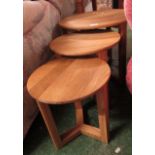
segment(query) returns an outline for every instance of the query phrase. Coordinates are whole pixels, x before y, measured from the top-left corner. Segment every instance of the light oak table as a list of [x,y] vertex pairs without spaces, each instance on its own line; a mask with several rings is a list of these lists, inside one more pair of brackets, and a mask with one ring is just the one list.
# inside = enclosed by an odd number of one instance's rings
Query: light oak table
[[87,30],[107,27],[116,26],[118,25],[126,22],[126,19],[124,14],[124,10],[122,9],[107,9],[103,11],[96,11],[88,12],[77,14],[67,17],[66,17],[59,22],[59,25],[64,28],[67,29],[78,31],[83,30]]
[[[111,75],[111,71],[107,63],[103,61],[98,58],[92,58],[76,59],[70,58],[66,59],[62,57],[61,59],[57,59],[50,61],[44,65],[40,67],[35,71],[32,74],[28,80],[27,87],[29,93],[36,101],[45,123],[52,141],[57,148],[61,148],[65,144],[78,136],[78,135],[83,134],[91,137],[101,141],[108,144],[109,134],[108,136],[109,126],[108,101],[108,81]],[[54,120],[52,113],[49,106],[54,105],[68,104],[69,103],[73,103],[75,106],[76,124],[74,128],[59,136]],[[84,121],[83,114],[82,101],[86,98],[93,95],[96,95],[98,110],[99,128],[89,125],[85,124]]]
[[[118,30],[121,36],[121,38],[119,44],[119,73],[120,81],[125,81],[126,67],[126,41],[127,35],[126,37],[127,30],[125,14],[123,9],[105,9],[107,10],[98,11],[86,12],[73,15],[65,18],[60,21],[59,24],[62,28],[70,30],[78,31],[87,30],[93,30],[101,28],[118,27]],[[122,4],[121,2],[120,4]]]
[[60,55],[67,56],[83,56],[95,54],[98,54],[100,58],[104,59],[106,62],[108,59],[107,50],[111,48],[119,42],[120,38],[120,34],[117,32],[106,32],[104,33],[75,33],[59,36],[61,37],[58,37],[50,43],[50,46],[51,50]]

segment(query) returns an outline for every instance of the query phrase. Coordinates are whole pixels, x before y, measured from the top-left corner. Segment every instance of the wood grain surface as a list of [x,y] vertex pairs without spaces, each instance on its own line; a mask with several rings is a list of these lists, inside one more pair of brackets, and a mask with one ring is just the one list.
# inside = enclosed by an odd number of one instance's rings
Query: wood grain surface
[[33,98],[34,98],[40,102],[50,104],[63,104],[73,102],[84,98],[90,96],[100,89],[108,80],[111,74],[111,72],[110,68],[106,62],[98,58],[70,59],[60,58],[62,59],[57,59],[50,61],[44,65],[40,67],[35,71],[32,74],[28,80],[27,87],[28,91]]
[[126,19],[124,14],[124,10],[122,9],[107,9],[105,10],[97,11],[82,13],[70,16],[63,19],[59,22],[59,25],[64,28],[74,30],[80,31],[81,30],[95,29],[103,27],[106,27],[117,26],[122,23],[126,22]]
[[95,54],[100,51],[107,50],[119,42],[120,38],[120,34],[117,32],[106,32],[104,33],[80,33],[80,34],[78,33],[63,35],[59,37],[58,37],[50,43],[50,48],[56,53],[60,55],[69,56],[82,56],[86,55]]

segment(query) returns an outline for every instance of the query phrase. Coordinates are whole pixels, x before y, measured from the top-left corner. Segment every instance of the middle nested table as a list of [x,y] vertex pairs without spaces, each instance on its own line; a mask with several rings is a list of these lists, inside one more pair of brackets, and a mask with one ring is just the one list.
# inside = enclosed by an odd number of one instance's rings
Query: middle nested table
[[96,54],[102,59],[106,61],[108,60],[108,53],[107,55],[108,50],[118,43],[120,39],[120,34],[117,32],[106,32],[104,33],[79,33],[69,34],[63,35],[57,38],[50,43],[50,48],[56,53],[60,55],[67,56],[84,56],[89,55]]

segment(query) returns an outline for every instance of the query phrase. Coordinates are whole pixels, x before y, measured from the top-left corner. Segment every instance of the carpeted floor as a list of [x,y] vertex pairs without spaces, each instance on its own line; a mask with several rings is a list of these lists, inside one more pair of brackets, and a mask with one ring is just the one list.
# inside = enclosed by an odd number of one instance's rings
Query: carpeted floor
[[[132,98],[128,91],[126,87],[120,87],[115,80],[111,80],[110,83],[110,141],[108,145],[104,144],[99,141],[93,139],[82,135],[77,138],[66,145],[60,150],[56,150],[51,142],[47,132],[46,128],[40,114],[37,118],[33,124],[24,142],[24,155],[116,155],[115,150],[118,146],[121,149],[119,155],[132,155]],[[54,112],[55,120],[60,133],[64,132],[65,130],[74,126],[75,121],[74,113],[74,109],[72,105],[66,105],[62,106],[55,106],[51,108]],[[86,118],[86,122],[96,126],[98,126],[98,124],[96,104],[92,97],[84,103],[84,113]]]

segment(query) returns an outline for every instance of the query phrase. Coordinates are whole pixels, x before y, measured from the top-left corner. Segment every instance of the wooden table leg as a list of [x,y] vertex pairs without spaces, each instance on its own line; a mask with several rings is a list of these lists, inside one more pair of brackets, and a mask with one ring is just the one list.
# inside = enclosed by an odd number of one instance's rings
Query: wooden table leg
[[75,104],[75,109],[76,121],[76,125],[79,126],[83,124],[84,122],[83,112],[83,108],[80,101],[79,101],[75,102],[74,106]]
[[96,11],[97,9],[97,0],[92,0],[92,5],[93,11]]
[[104,143],[108,143],[109,137],[109,112],[108,108],[109,110],[108,105],[108,84],[109,83],[105,84],[103,88],[97,92],[96,96],[97,102],[98,113],[99,125],[100,130],[101,134],[101,141],[106,142]]
[[51,111],[49,107],[49,105],[38,102],[37,103],[37,104],[42,116],[47,128],[51,139],[57,149],[61,148],[61,147],[75,138],[80,135],[81,132],[80,131],[81,126],[83,123],[83,117],[82,106],[80,102],[76,102],[75,104],[76,110],[76,119],[77,123],[75,127],[67,131],[61,135],[59,137],[59,134],[57,130],[55,122]]
[[118,3],[118,8],[123,8],[123,6],[124,0],[119,0]]
[[125,82],[126,68],[126,52],[127,44],[126,46],[127,42],[127,25],[125,22],[123,25],[122,23],[119,27],[119,32],[121,36],[121,38],[119,44],[119,76],[121,83],[124,83]]
[[101,51],[97,53],[98,57],[103,60],[107,62],[108,62],[109,58],[108,55],[108,51]]
[[83,13],[84,11],[84,1],[82,0],[76,0],[76,13]]
[[47,128],[52,141],[57,149],[62,147],[62,143],[57,130],[55,122],[53,118],[53,116],[51,110],[50,111],[49,105],[38,102],[37,103],[37,104],[43,118]]

